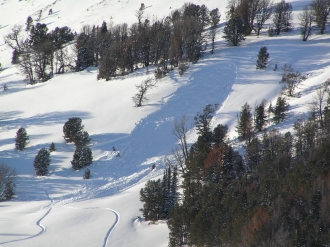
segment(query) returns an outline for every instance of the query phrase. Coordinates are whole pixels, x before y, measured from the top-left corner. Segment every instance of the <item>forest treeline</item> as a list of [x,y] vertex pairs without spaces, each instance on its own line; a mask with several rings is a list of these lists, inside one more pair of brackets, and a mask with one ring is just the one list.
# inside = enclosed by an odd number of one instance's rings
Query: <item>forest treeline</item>
[[[316,107],[307,120],[299,119],[294,123],[293,132],[281,133],[278,129],[263,130],[246,140],[244,157],[235,151],[226,136],[228,130],[226,126],[219,125],[212,130],[210,126],[210,120],[215,110],[215,106],[209,105],[195,117],[196,130],[199,134],[197,141],[191,146],[186,154],[182,152],[188,147],[185,142],[187,130],[184,126],[185,121],[176,121],[173,133],[179,137],[181,159],[177,158],[175,162],[169,163],[169,167],[178,167],[179,173],[182,177],[181,184],[182,194],[177,198],[169,213],[145,218],[154,221],[158,219],[168,219],[169,235],[169,246],[328,246],[330,238],[330,155],[330,96],[320,112]],[[148,197],[144,195],[143,202],[149,204]],[[154,191],[152,199],[158,198],[158,193]],[[145,207],[144,216],[148,215],[149,208]],[[180,161],[184,160],[184,166],[180,166]]]

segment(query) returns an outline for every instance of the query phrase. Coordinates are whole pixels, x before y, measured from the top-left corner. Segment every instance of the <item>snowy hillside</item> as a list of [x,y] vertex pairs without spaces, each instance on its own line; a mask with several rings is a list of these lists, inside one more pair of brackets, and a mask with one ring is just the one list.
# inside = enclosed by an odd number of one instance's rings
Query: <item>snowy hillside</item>
[[[260,36],[251,35],[237,47],[228,46],[222,38],[227,1],[204,0],[195,3],[207,5],[209,9],[219,8],[221,15],[220,27],[217,32],[215,53],[211,55],[209,51],[181,77],[176,69],[158,82],[156,87],[151,90],[143,107],[136,108],[131,98],[136,92],[136,85],[153,74],[154,68],[141,68],[131,74],[108,81],[97,79],[97,68],[92,67],[80,72],[72,72],[57,76],[46,82],[28,86],[16,67],[11,64],[12,51],[1,39],[16,25],[24,25],[28,16],[36,17],[42,9],[41,23],[46,23],[50,31],[57,26],[68,26],[78,33],[84,24],[100,25],[103,20],[117,24],[136,22],[135,12],[140,7],[141,1],[131,0],[30,0],[26,1],[0,0],[0,62],[3,68],[0,74],[0,161],[14,167],[18,173],[16,195],[13,200],[0,203],[0,246],[11,246],[168,246],[168,231],[166,222],[150,225],[136,217],[141,215],[140,208],[139,191],[147,180],[162,175],[165,166],[164,160],[178,144],[171,132],[174,120],[186,115],[189,121],[189,142],[194,143],[197,134],[193,127],[194,116],[208,104],[220,104],[211,123],[213,128],[220,123],[228,126],[231,139],[236,140],[235,127],[238,113],[246,101],[253,107],[264,99],[274,103],[281,90],[281,70],[273,71],[276,63],[280,69],[286,62],[308,77],[299,85],[295,93],[301,97],[289,99],[290,111],[285,121],[276,127],[284,131],[290,130],[297,117],[307,117],[308,105],[312,100],[318,87],[330,77],[330,39],[328,26],[325,35],[314,35],[306,42],[301,41],[298,20],[299,13],[309,0],[292,0],[295,27],[292,31],[273,37],[268,37],[265,28]],[[94,160],[90,168],[92,177],[88,180],[82,179],[83,170],[73,171],[70,163],[75,148],[73,144],[66,144],[63,138],[63,125],[70,117],[80,117],[90,136]],[[161,18],[167,15],[174,9],[180,8],[186,1],[154,1],[144,2],[146,9],[144,14],[150,18]],[[36,178],[33,163],[35,156],[41,148],[48,148],[53,141],[58,149],[51,154],[50,175]],[[19,127],[25,127],[30,137],[30,142],[24,152],[15,150],[14,138]],[[255,70],[258,51],[263,46],[267,46],[271,58],[266,70]],[[1,90],[5,84],[9,87],[7,91]],[[49,9],[53,9],[53,15],[48,15]],[[115,157],[118,150],[121,157]],[[154,163],[156,168],[151,168]]]

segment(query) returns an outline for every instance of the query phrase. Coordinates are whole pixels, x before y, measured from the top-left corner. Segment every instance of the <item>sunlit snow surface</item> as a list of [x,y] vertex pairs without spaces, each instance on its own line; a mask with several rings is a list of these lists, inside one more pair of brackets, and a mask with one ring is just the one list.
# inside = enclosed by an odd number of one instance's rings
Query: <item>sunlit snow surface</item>
[[[211,9],[218,7],[222,15],[220,27],[217,34],[215,54],[211,55],[208,50],[197,64],[191,65],[187,73],[180,77],[176,70],[158,82],[148,95],[149,100],[140,108],[135,108],[131,98],[136,92],[135,85],[153,74],[154,68],[141,68],[132,74],[109,81],[97,80],[97,68],[89,68],[84,71],[57,76],[45,83],[28,86],[16,68],[10,64],[12,50],[7,47],[0,38],[0,61],[4,69],[0,74],[0,161],[16,168],[18,174],[15,200],[0,203],[0,245],[5,246],[168,246],[168,231],[165,221],[152,226],[137,217],[141,216],[139,196],[139,191],[147,180],[161,175],[164,167],[164,159],[176,145],[176,140],[171,134],[174,120],[184,114],[189,118],[188,126],[193,126],[194,116],[208,104],[220,104],[211,123],[213,128],[219,123],[228,125],[230,131],[229,136],[234,141],[236,137],[235,127],[237,114],[244,103],[248,102],[252,108],[264,99],[274,104],[283,85],[279,83],[281,76],[281,67],[287,62],[309,78],[300,84],[295,92],[296,98],[289,99],[290,109],[287,119],[277,127],[284,131],[292,130],[292,125],[297,117],[307,117],[308,104],[312,101],[318,86],[330,77],[330,43],[328,31],[325,35],[314,35],[306,42],[302,42],[299,35],[298,18],[299,12],[309,1],[290,1],[293,6],[295,27],[293,31],[276,37],[268,37],[265,28],[259,38],[252,35],[238,47],[228,47],[221,38],[227,1],[208,0],[194,3],[207,5]],[[103,20],[117,24],[124,22],[132,23],[136,21],[135,12],[140,7],[141,1],[131,0],[102,1],[84,0],[31,0],[27,1],[9,0],[0,0],[0,37],[5,37],[14,25],[23,25],[30,14],[35,20],[41,8],[43,12],[40,22],[47,23],[49,30],[66,25],[78,32],[84,24],[100,25]],[[94,161],[90,168],[92,176],[91,180],[82,180],[83,171],[73,171],[70,163],[74,150],[74,145],[64,143],[62,128],[69,117],[80,117],[92,139],[90,148],[93,152]],[[51,154],[52,163],[48,177],[38,177],[34,175],[33,160],[39,149],[49,146],[52,141],[58,150]],[[152,20],[156,17],[162,18],[173,10],[182,6],[185,1],[153,1],[145,2],[145,16]],[[19,127],[25,127],[30,137],[30,142],[26,150],[18,153],[14,148],[14,137]],[[268,68],[264,70],[255,70],[258,51],[263,46],[267,46],[270,57]],[[197,136],[192,127],[188,137],[191,144]],[[8,85],[9,91],[1,91],[4,84]],[[51,7],[54,14],[47,15]],[[243,150],[236,141],[235,147]],[[276,63],[279,70],[273,71]],[[115,157],[118,150],[121,157]],[[157,168],[151,170],[153,163]]]

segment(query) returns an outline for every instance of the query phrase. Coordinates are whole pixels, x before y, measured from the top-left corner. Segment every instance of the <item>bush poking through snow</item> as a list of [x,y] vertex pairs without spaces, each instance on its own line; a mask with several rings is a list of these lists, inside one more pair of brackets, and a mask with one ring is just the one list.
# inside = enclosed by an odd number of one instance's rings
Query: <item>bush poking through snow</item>
[[90,171],[87,167],[84,171],[83,179],[89,179],[90,177]]
[[15,144],[15,148],[20,151],[24,150],[28,142],[29,138],[29,137],[25,128],[21,127],[16,133]]
[[56,148],[54,143],[52,142],[49,148],[49,151],[52,152],[56,151]]
[[92,152],[89,147],[76,147],[73,157],[73,160],[71,161],[72,167],[74,170],[78,170],[85,167],[90,165],[91,163],[92,165],[93,159]]
[[291,65],[289,64],[285,64],[283,68],[282,81],[282,82],[286,83],[286,85],[283,89],[285,90],[283,91],[287,91],[287,95],[292,97],[295,89],[296,88],[298,83],[303,79],[303,77],[299,71],[294,71]]
[[181,76],[188,70],[189,66],[187,62],[181,61],[179,64],[178,69],[180,76]]
[[36,175],[39,176],[45,176],[48,172],[48,168],[51,162],[49,149],[43,148],[42,148],[35,157],[34,164],[33,164],[36,171]]

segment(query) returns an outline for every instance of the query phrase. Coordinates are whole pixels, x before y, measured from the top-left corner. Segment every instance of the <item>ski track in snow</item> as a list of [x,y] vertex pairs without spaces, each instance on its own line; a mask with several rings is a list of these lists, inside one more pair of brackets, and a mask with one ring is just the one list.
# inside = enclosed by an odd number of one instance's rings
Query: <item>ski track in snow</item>
[[112,232],[119,222],[120,220],[120,214],[116,211],[113,209],[109,208],[97,207],[81,208],[69,206],[62,206],[63,208],[78,209],[83,209],[87,210],[92,209],[101,209],[111,211],[116,217],[115,221],[111,227],[108,230],[104,238],[103,244],[102,247],[106,247],[108,245],[109,239],[110,236]]
[[51,202],[50,204],[46,206],[41,208],[41,209],[46,208],[50,206],[50,207],[47,211],[42,217],[37,220],[35,224],[41,229],[39,233],[36,234],[26,238],[9,241],[0,243],[0,245],[3,244],[12,243],[26,240],[34,238],[42,234],[46,231],[46,227],[45,226],[41,224],[41,221],[51,212],[52,208],[53,199],[50,197],[48,191],[45,189],[41,189],[44,190],[47,198]]
[[119,223],[120,217],[119,213],[118,213],[114,210],[109,208],[105,208],[105,209],[110,211],[114,213],[116,217],[116,221],[115,222],[109,229],[104,239],[104,243],[102,247],[106,247],[108,243],[109,238],[112,232],[118,223]]
[[[48,205],[41,208],[46,208],[50,207],[47,211],[42,217],[37,220],[35,224],[41,229],[39,233],[36,234],[26,238],[9,241],[0,243],[0,247],[1,247],[1,244],[13,243],[30,239],[37,237],[44,233],[46,231],[46,227],[40,222],[52,211],[53,207],[52,206],[54,202],[52,198],[50,197],[48,191],[45,189],[41,189],[44,190],[47,198],[51,203]],[[119,222],[120,218],[120,214],[116,211],[110,208],[95,207],[89,208],[80,208],[76,207],[66,206],[62,205],[64,206],[59,206],[64,208],[81,209],[86,209],[84,210],[93,209],[101,209],[110,211],[114,214],[116,218],[114,223],[113,224],[108,230],[104,238],[103,244],[102,247],[106,247],[108,244],[110,235]]]

